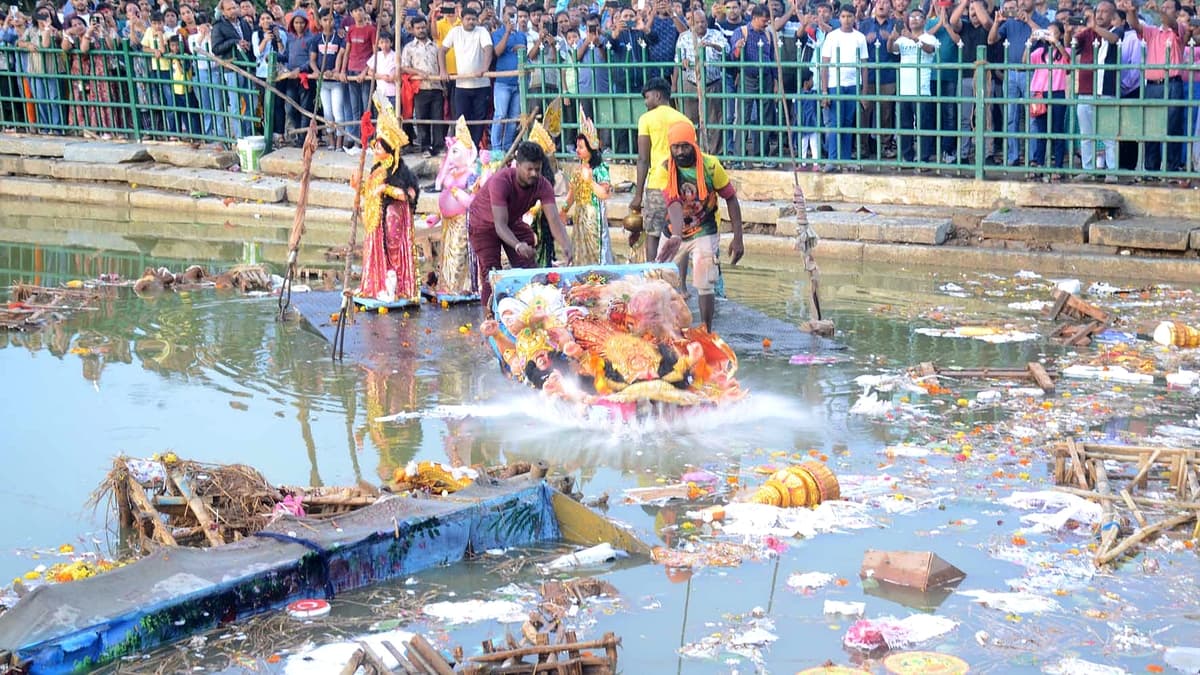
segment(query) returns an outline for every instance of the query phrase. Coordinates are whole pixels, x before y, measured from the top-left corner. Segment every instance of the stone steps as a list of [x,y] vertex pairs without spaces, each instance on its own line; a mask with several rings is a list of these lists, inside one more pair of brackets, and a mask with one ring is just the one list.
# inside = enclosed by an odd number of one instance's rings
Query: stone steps
[[[744,201],[740,200],[743,221],[744,225],[767,225],[774,226],[779,219],[792,213],[793,209],[791,202]],[[632,193],[628,192],[612,194],[605,203],[606,211],[609,220],[619,222],[625,218],[629,213],[628,205],[632,199]],[[719,204],[719,211],[723,222],[728,222],[728,215],[726,203],[722,199]]]
[[[348,183],[351,177],[358,169],[359,155],[324,149],[319,149],[315,152],[312,164],[312,177],[316,179],[337,181]],[[298,178],[303,171],[303,157],[301,148],[280,148],[262,157],[260,164],[261,172],[266,175],[281,177]],[[404,155],[403,159],[409,167],[420,178],[434,178],[441,164],[441,157],[425,159],[417,155]],[[369,171],[373,158],[368,154],[365,170]]]
[[1000,209],[991,213],[981,221],[979,235],[986,239],[1014,240],[1044,244],[1088,244],[1088,227],[1097,217],[1096,208],[1048,208],[1018,207]]
[[1200,251],[1200,220],[1187,220],[1167,218],[1134,217],[1126,219],[1112,220],[1099,220],[1090,224],[1088,231],[1088,242],[1092,244],[1125,248],[1170,251],[1180,252],[1189,250]]
[[[814,211],[807,214],[809,224],[821,239],[867,242],[942,245],[949,238],[954,226],[950,218],[925,218],[883,215],[864,211]],[[777,236],[793,237],[797,234],[799,226],[796,216],[788,216],[780,219],[775,230]]]

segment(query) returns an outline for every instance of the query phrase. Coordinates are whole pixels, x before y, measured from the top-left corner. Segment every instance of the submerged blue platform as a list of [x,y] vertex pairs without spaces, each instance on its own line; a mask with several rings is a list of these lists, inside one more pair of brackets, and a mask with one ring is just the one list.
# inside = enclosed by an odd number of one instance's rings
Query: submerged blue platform
[[0,617],[0,653],[8,651],[33,674],[82,672],[220,625],[281,608],[300,598],[332,597],[341,592],[408,575],[433,566],[460,561],[471,552],[520,546],[561,539],[561,530],[553,508],[554,491],[542,482],[519,478],[492,485],[474,485],[449,496],[434,498],[392,496],[332,521],[283,517],[254,537],[211,549],[166,548],[127,566],[81,581],[38,587]]

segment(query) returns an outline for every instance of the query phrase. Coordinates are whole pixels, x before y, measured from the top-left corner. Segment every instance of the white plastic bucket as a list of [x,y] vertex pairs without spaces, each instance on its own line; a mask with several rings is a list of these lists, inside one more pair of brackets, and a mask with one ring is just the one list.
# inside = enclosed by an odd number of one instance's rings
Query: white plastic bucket
[[243,171],[256,172],[260,170],[260,161],[265,149],[265,138],[262,136],[248,136],[237,140],[236,146],[240,164]]

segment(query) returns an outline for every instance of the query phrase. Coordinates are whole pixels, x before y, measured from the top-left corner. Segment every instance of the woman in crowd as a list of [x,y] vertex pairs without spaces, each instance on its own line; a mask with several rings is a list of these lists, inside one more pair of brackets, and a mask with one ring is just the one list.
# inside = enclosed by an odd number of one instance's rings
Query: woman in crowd
[[42,6],[34,13],[34,20],[16,46],[29,51],[25,70],[31,77],[31,87],[36,103],[36,120],[40,132],[62,135],[64,119],[61,102],[62,98],[58,80],[42,76],[63,73],[59,43],[60,33],[57,16],[48,8]]
[[112,105],[113,99],[110,84],[106,79],[109,75],[109,55],[104,52],[117,48],[115,26],[108,26],[103,15],[96,13],[91,16],[91,21],[87,24],[77,15],[71,17],[71,23],[65,33],[62,46],[68,57],[71,74],[80,79],[72,81],[70,98],[79,104],[70,108],[69,123],[73,126],[85,127],[100,132],[102,138],[109,139],[115,127]]
[[[266,81],[270,78],[271,61],[272,55],[277,63],[277,72],[283,73],[283,65],[286,58],[286,43],[287,37],[284,31],[275,21],[269,11],[262,11],[258,18],[258,29],[253,34],[251,41],[256,65],[255,74],[261,80]],[[284,106],[282,102],[275,106],[272,115],[272,127],[275,134],[280,135],[284,130]],[[256,84],[259,94],[257,98],[264,101],[265,88]],[[282,81],[276,85],[284,89]],[[283,136],[279,136],[276,139],[277,143]]]
[[[1055,169],[1063,169],[1066,156],[1067,141],[1064,137],[1069,108],[1063,101],[1066,97],[1067,73],[1065,68],[1038,67],[1033,70],[1029,86],[1030,96],[1042,100],[1031,105],[1031,132],[1034,136],[1030,155],[1029,166],[1034,169],[1042,166],[1046,158],[1046,135],[1048,129],[1051,136],[1051,166]],[[1070,64],[1070,53],[1062,41],[1064,30],[1062,23],[1053,22],[1044,33],[1036,34],[1026,47],[1026,62],[1034,66],[1065,65]],[[1058,182],[1063,178],[1059,172],[1050,176],[1051,182]],[[1044,109],[1037,109],[1038,104],[1044,104]]]
[[198,107],[202,112],[202,130],[204,135],[211,140],[226,137],[225,118],[222,114],[224,99],[224,93],[217,87],[223,84],[223,77],[220,67],[211,58],[211,24],[208,15],[199,11],[195,16],[195,32],[187,37],[188,51],[196,57],[194,63],[196,84],[195,91]]

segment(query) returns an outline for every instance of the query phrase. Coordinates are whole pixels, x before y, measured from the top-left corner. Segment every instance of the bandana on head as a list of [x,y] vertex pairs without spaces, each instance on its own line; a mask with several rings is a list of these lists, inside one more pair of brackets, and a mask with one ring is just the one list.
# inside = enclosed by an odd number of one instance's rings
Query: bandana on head
[[[670,145],[685,143],[692,145],[695,155],[696,183],[698,199],[702,202],[707,198],[707,193],[702,154],[697,142],[697,137],[695,129],[691,122],[682,120],[674,123],[668,129],[668,141]],[[678,199],[680,194],[678,168],[673,155],[669,155],[667,162],[668,183],[664,191],[664,196],[667,200]]]

